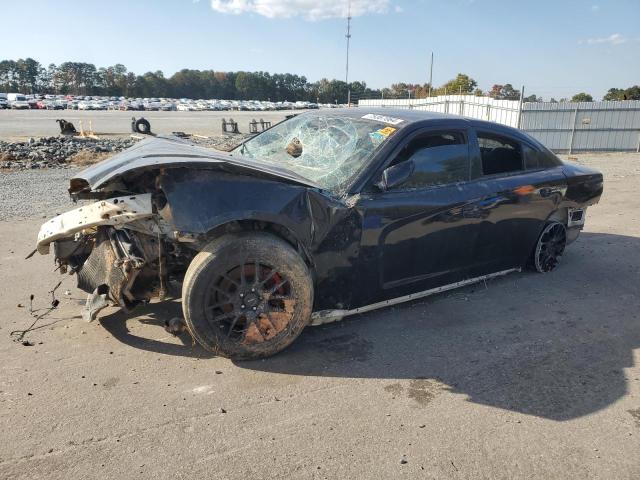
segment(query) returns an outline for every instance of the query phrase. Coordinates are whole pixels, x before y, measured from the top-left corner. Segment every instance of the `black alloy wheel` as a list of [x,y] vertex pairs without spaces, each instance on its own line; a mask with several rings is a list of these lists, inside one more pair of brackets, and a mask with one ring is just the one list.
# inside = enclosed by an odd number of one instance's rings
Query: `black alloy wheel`
[[534,266],[537,271],[543,273],[548,273],[555,269],[559,263],[565,249],[567,236],[564,224],[557,222],[552,222],[547,225],[542,232],[536,245],[534,256]]

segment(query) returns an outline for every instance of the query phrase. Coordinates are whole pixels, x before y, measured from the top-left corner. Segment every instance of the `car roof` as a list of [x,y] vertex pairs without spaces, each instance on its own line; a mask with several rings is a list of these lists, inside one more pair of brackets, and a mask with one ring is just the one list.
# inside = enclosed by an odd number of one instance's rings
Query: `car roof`
[[467,121],[465,117],[436,112],[412,109],[403,109],[379,107],[353,107],[351,108],[336,108],[321,110],[322,113],[333,115],[342,115],[354,118],[360,118],[366,115],[378,115],[400,119],[404,121],[408,124],[413,123],[422,122],[426,120],[456,120]]
[[[352,118],[361,118],[367,115],[378,115],[403,120],[401,124],[397,125],[398,128],[404,128],[411,125],[418,128],[431,126],[446,122],[449,127],[457,123],[458,128],[470,127],[476,129],[507,135],[526,141],[544,149],[542,144],[534,138],[515,128],[494,122],[444,113],[413,109],[404,109],[381,107],[359,107],[337,108],[319,110],[320,114],[335,116],[346,116]],[[318,115],[318,110],[305,113]]]

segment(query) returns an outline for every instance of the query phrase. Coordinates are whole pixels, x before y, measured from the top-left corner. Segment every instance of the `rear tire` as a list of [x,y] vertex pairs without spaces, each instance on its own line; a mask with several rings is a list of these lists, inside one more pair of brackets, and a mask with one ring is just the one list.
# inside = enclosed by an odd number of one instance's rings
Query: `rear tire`
[[222,356],[238,359],[264,358],[280,352],[294,341],[310,321],[313,303],[313,285],[308,268],[300,256],[289,244],[274,236],[261,232],[249,232],[232,235],[226,235],[211,242],[193,259],[185,275],[182,292],[185,321],[194,338],[206,349]]
[[559,263],[565,249],[567,241],[567,233],[565,225],[559,222],[550,222],[545,227],[540,235],[533,253],[531,261],[531,267],[541,273],[548,273],[555,269]]

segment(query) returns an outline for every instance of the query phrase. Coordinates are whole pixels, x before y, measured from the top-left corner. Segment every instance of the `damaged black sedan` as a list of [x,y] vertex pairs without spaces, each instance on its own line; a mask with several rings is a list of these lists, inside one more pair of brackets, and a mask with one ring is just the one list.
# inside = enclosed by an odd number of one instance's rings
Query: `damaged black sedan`
[[103,306],[116,305],[128,311],[141,303],[166,296],[169,282],[181,282],[184,319],[189,332],[204,348],[231,358],[255,358],[271,355],[287,347],[307,325],[319,324],[517,271],[527,266],[542,273],[555,269],[567,244],[576,239],[585,222],[586,208],[599,200],[604,185],[600,172],[564,163],[537,141],[519,131],[492,123],[426,112],[352,108],[310,112],[296,116],[248,140],[228,154],[201,148],[176,138],[151,138],[71,178],[69,192],[77,200],[94,200],[44,223],[38,238],[38,252],[47,254],[52,246],[59,270],[76,275],[79,288],[89,293],[83,316],[92,321]]

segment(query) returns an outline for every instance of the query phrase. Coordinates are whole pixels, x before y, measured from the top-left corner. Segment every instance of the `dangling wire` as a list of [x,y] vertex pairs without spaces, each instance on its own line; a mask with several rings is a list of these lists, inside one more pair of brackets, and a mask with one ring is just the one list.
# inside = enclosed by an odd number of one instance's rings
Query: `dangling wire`
[[15,330],[10,333],[10,337],[13,337],[14,342],[21,342],[25,345],[34,345],[25,339],[24,338],[28,332],[41,327],[35,327],[36,323],[49,314],[59,306],[60,302],[55,296],[55,292],[63,282],[61,279],[50,292],[52,299],[50,307],[46,308],[44,312],[40,314],[36,313],[44,309],[34,309],[33,306],[34,294],[30,294],[30,300],[29,313],[35,318],[31,325],[27,329],[21,330]]

